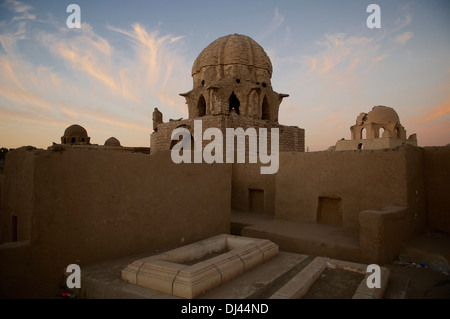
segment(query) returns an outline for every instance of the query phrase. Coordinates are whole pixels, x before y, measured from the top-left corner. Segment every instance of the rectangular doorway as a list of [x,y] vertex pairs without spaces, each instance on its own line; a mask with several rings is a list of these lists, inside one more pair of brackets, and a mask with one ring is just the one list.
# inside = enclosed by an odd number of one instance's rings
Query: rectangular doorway
[[257,213],[264,214],[264,190],[256,189],[249,189],[249,211],[252,212]]

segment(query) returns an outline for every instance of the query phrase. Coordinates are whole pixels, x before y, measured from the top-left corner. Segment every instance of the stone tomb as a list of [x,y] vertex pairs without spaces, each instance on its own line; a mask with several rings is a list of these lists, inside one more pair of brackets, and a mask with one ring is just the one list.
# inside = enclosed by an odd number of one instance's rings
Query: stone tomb
[[130,283],[156,290],[167,294],[189,299],[195,298],[227,281],[236,277],[277,255],[279,250],[277,245],[268,240],[223,234],[178,248],[161,254],[137,260],[128,265],[122,272],[122,279]]

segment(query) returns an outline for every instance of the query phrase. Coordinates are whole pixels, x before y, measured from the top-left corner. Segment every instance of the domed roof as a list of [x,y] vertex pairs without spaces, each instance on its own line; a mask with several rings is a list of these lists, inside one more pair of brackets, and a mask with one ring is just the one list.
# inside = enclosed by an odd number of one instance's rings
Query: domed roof
[[400,123],[399,117],[397,113],[393,108],[384,106],[374,106],[372,110],[367,114],[366,119],[366,123],[371,123],[386,124],[391,122],[392,123]]
[[106,146],[121,146],[120,141],[114,137],[111,137],[107,139],[104,144]]
[[248,36],[237,34],[233,34],[218,38],[206,47],[199,55],[193,64],[192,75],[198,73],[203,67],[210,66],[237,64],[251,66],[257,68],[261,68],[267,70],[271,76],[272,74],[272,65],[268,56],[262,47],[255,41]]
[[75,124],[70,126],[65,130],[64,135],[65,136],[71,136],[86,137],[88,136],[87,132],[82,126]]

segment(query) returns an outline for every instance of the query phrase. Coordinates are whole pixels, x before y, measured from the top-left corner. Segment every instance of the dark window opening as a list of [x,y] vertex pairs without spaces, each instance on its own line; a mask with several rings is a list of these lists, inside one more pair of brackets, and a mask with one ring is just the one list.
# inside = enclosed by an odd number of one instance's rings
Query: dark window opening
[[318,210],[317,217],[318,223],[324,224],[343,225],[343,218],[342,199],[340,198],[318,197]]
[[63,142],[64,140],[64,145],[66,142],[66,138],[64,136]]
[[205,82],[203,79],[201,83],[202,85],[203,86],[204,86]]
[[198,101],[197,108],[199,117],[202,116],[206,115],[206,103],[205,98],[201,95]]
[[264,81],[262,84],[263,87],[266,87],[266,83]]
[[12,240],[13,242],[17,242],[18,240],[18,220],[17,216],[12,216]]
[[72,137],[71,139],[71,143],[75,143],[75,137]]
[[262,109],[262,119],[265,120],[269,120],[270,116],[270,109],[269,104],[267,100],[267,99],[266,95],[263,100]]
[[229,110],[230,112],[234,109],[238,115],[240,114],[239,109],[240,103],[238,99],[234,93],[233,91],[229,99]]
[[85,139],[83,138],[80,140],[83,142],[85,142]]
[[240,83],[240,79],[236,79],[236,83]]
[[358,145],[358,150],[359,150],[363,149],[363,145],[364,144],[360,143]]

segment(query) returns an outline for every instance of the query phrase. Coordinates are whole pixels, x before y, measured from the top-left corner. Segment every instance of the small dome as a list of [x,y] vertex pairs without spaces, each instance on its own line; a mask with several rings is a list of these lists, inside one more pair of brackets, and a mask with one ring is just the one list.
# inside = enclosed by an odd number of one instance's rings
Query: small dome
[[88,136],[87,132],[82,126],[75,124],[70,126],[65,130],[64,135],[65,136],[71,136],[86,137]]
[[107,139],[104,144],[106,146],[121,146],[120,141],[114,137],[111,137]]
[[82,126],[75,124],[70,126],[65,130],[64,134],[61,138],[61,143],[64,144],[80,144],[84,145],[89,144],[90,140],[90,136],[89,138],[87,132]]
[[248,36],[236,34],[232,34],[217,39],[207,46],[199,55],[193,64],[192,75],[198,73],[203,67],[212,66],[227,65],[238,64],[267,70],[271,77],[272,71],[272,65],[268,56],[262,47],[255,41]]
[[383,124],[394,123],[400,123],[399,117],[397,113],[393,108],[384,106],[374,106],[372,110],[367,114],[365,123],[370,123]]

